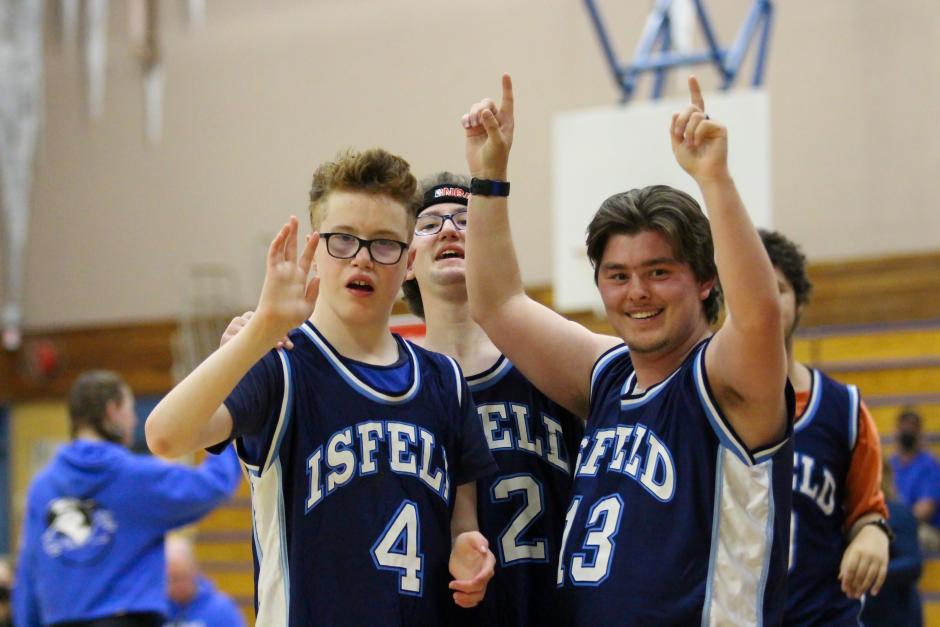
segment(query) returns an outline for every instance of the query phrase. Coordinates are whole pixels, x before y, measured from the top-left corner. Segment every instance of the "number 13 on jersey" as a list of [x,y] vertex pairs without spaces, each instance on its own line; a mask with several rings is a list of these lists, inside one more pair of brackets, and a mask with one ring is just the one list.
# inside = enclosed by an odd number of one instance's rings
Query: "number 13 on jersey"
[[[586,534],[583,544],[583,551],[572,551],[569,574],[573,584],[577,586],[598,586],[608,577],[616,545],[614,539],[619,530],[623,506],[622,498],[616,493],[602,498],[593,505],[588,514]],[[582,496],[576,495],[573,499],[566,514],[565,527],[562,538],[561,555],[558,568],[556,583],[560,586],[564,583],[565,551],[572,525],[582,500]]]

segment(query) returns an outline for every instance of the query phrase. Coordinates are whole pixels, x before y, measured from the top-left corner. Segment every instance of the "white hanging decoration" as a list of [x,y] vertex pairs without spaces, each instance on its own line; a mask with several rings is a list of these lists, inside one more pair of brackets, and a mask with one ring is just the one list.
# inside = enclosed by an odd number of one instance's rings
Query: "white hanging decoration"
[[146,69],[144,82],[146,124],[146,132],[148,140],[152,142],[158,142],[162,135],[163,116],[164,76],[163,64],[157,63]]
[[88,113],[93,120],[99,120],[103,114],[106,79],[108,8],[108,0],[85,0],[85,26],[83,48],[83,53],[86,93],[86,105]]
[[145,47],[145,43],[147,24],[147,7],[146,0],[127,0],[128,32],[131,45],[136,54],[141,54]]
[[80,5],[78,0],[59,0],[59,24],[60,40],[63,46],[69,50],[73,48],[77,39],[78,25],[78,18]]
[[144,97],[147,139],[156,143],[162,135],[164,88],[164,75],[160,42],[159,19],[159,5],[158,0],[146,0],[145,25],[143,44],[141,51],[141,63],[144,74]]
[[192,29],[200,28],[205,25],[206,17],[206,4],[205,0],[185,0],[187,9],[187,14],[188,26]]
[[691,0],[673,0],[669,8],[670,27],[670,36],[674,50],[685,53],[692,51],[694,44],[694,30],[696,23],[695,10]]
[[[673,50],[680,53],[692,53],[695,43],[694,37],[697,20],[692,0],[674,0],[669,8],[670,28],[670,36]],[[687,90],[687,74],[682,72],[671,72],[675,88],[680,94]]]
[[6,350],[17,350],[21,341],[23,278],[28,229],[29,195],[32,182],[32,171],[42,112],[42,0],[4,0],[0,5],[0,197],[2,245],[2,307],[0,311],[2,326],[2,344]]

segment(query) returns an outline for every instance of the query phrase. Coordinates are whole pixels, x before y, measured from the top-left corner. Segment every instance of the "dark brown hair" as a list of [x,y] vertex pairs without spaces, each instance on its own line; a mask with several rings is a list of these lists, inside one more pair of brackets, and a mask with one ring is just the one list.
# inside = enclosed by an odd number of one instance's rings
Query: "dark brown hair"
[[665,185],[657,185],[615,194],[604,201],[587,228],[587,254],[594,268],[594,279],[597,284],[601,258],[611,236],[621,234],[632,235],[645,231],[658,231],[671,243],[676,260],[689,265],[699,283],[715,279],[715,284],[707,298],[703,302],[703,310],[709,322],[713,323],[717,320],[721,304],[721,294],[714,257],[714,248],[708,221],[695,199],[684,192]]
[[773,266],[779,269],[793,288],[797,306],[804,305],[809,302],[813,287],[811,282],[806,273],[806,259],[799,246],[777,231],[759,229],[759,234]]
[[114,442],[121,442],[121,434],[110,428],[107,422],[106,410],[109,402],[121,403],[131,391],[121,376],[114,372],[105,370],[95,370],[81,374],[71,388],[68,397],[68,406],[71,436],[74,438],[80,430],[87,427],[92,429],[104,439]]

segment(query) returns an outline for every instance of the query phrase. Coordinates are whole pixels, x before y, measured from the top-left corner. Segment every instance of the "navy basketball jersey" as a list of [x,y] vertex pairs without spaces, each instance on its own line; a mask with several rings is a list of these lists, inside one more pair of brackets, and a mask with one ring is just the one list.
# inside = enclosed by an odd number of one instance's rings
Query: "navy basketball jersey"
[[487,537],[497,561],[496,572],[479,607],[465,612],[465,623],[476,627],[542,625],[557,624],[559,608],[555,580],[565,513],[571,494],[571,471],[584,430],[581,420],[546,397],[502,355],[491,368],[467,379],[488,446],[498,466],[496,473],[478,481],[478,518],[481,532]]
[[846,542],[843,530],[844,518],[845,484],[858,434],[859,418],[859,394],[855,387],[841,384],[817,370],[812,370],[812,385],[805,411],[794,423],[793,505],[791,529],[790,570],[786,619],[787,625],[857,625],[862,603],[846,596],[837,577]]
[[252,368],[225,403],[234,418],[237,450],[250,474],[259,625],[444,625],[453,605],[448,564],[451,542],[450,522],[456,487],[494,470],[468,390],[455,361],[396,338],[401,356],[400,363],[391,367],[370,366],[342,358],[309,321],[291,333],[293,351],[273,351]]
[[[784,612],[791,494],[792,444],[788,437],[776,445],[750,452],[721,413],[709,387],[704,358],[708,340],[693,349],[682,364],[665,380],[641,392],[636,390],[636,376],[627,347],[612,348],[599,359],[592,372],[590,414],[575,469],[574,492],[567,514],[557,583],[571,613],[567,621],[574,625],[778,625]],[[792,390],[786,395],[792,413]]]

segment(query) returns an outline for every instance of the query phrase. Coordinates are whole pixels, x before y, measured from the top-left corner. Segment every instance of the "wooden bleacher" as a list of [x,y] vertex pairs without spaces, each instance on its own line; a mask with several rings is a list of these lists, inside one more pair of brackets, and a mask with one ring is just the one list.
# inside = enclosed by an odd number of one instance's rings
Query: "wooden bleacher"
[[235,496],[199,523],[195,546],[197,558],[204,573],[222,590],[234,598],[239,605],[248,625],[254,625],[254,593],[250,494],[247,480],[243,480]]
[[[798,359],[822,369],[841,381],[857,385],[876,422],[886,456],[893,453],[896,416],[905,408],[914,407],[923,415],[926,439],[934,454],[940,459],[940,320],[911,323],[899,323],[845,327],[815,328],[804,333],[794,342]],[[925,625],[940,627],[940,553],[924,554],[924,568],[920,583],[924,604]]]

